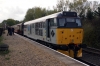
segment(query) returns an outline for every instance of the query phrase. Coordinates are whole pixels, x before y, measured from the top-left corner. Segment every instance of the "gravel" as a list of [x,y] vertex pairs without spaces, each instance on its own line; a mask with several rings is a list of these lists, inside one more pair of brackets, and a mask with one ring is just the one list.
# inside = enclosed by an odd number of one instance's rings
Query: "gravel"
[[24,40],[15,35],[11,36],[7,36],[7,31],[6,34],[3,35],[4,39],[3,37],[3,43],[10,45],[9,46],[10,53],[6,55],[1,56],[0,54],[0,66],[67,66],[65,63],[55,57],[49,53],[45,52],[46,51],[40,50],[43,48],[37,48],[39,47],[35,46]]

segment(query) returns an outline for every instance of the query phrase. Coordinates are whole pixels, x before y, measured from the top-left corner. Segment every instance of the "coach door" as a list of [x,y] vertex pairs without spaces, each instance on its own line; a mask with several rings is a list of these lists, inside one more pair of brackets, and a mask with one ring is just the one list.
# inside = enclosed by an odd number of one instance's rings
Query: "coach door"
[[47,40],[49,43],[50,39],[50,19],[47,19],[46,22],[46,34]]

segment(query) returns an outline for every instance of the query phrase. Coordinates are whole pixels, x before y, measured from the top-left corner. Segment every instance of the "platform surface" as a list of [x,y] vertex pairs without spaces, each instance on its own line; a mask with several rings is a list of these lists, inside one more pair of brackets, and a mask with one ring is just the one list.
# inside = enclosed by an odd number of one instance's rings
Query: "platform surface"
[[[0,66],[87,66],[87,65],[70,57],[65,55],[61,53],[51,49],[42,45],[27,38],[21,36],[17,34],[16,34],[12,36],[6,36],[6,34],[4,34],[3,37],[4,37],[3,39],[3,43],[8,44],[9,46],[10,53],[4,56],[1,56],[0,54]],[[9,60],[5,59],[8,58],[9,58]]]

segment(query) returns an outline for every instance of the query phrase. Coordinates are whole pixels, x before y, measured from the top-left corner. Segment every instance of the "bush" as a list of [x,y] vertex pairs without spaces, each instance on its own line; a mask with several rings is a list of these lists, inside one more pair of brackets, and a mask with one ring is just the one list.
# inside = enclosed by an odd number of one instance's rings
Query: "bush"
[[97,22],[99,22],[95,20],[95,22],[84,22],[84,27],[83,25],[84,30],[84,34],[83,43],[86,44],[88,44],[86,45],[91,47],[100,49],[100,40],[99,42],[100,38],[100,25],[99,27]]

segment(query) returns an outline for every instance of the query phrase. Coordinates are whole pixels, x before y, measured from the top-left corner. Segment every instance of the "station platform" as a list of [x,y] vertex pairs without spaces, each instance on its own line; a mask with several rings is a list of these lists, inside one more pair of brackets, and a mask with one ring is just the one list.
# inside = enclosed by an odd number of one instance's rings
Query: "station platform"
[[[6,32],[3,36],[3,43],[8,44],[9,46],[10,53],[4,56],[0,56],[0,66],[90,66],[86,64],[74,59],[59,52],[49,48],[38,43],[34,41],[24,37],[17,34],[11,36],[7,36]],[[5,60],[5,58],[9,58],[9,60]]]

